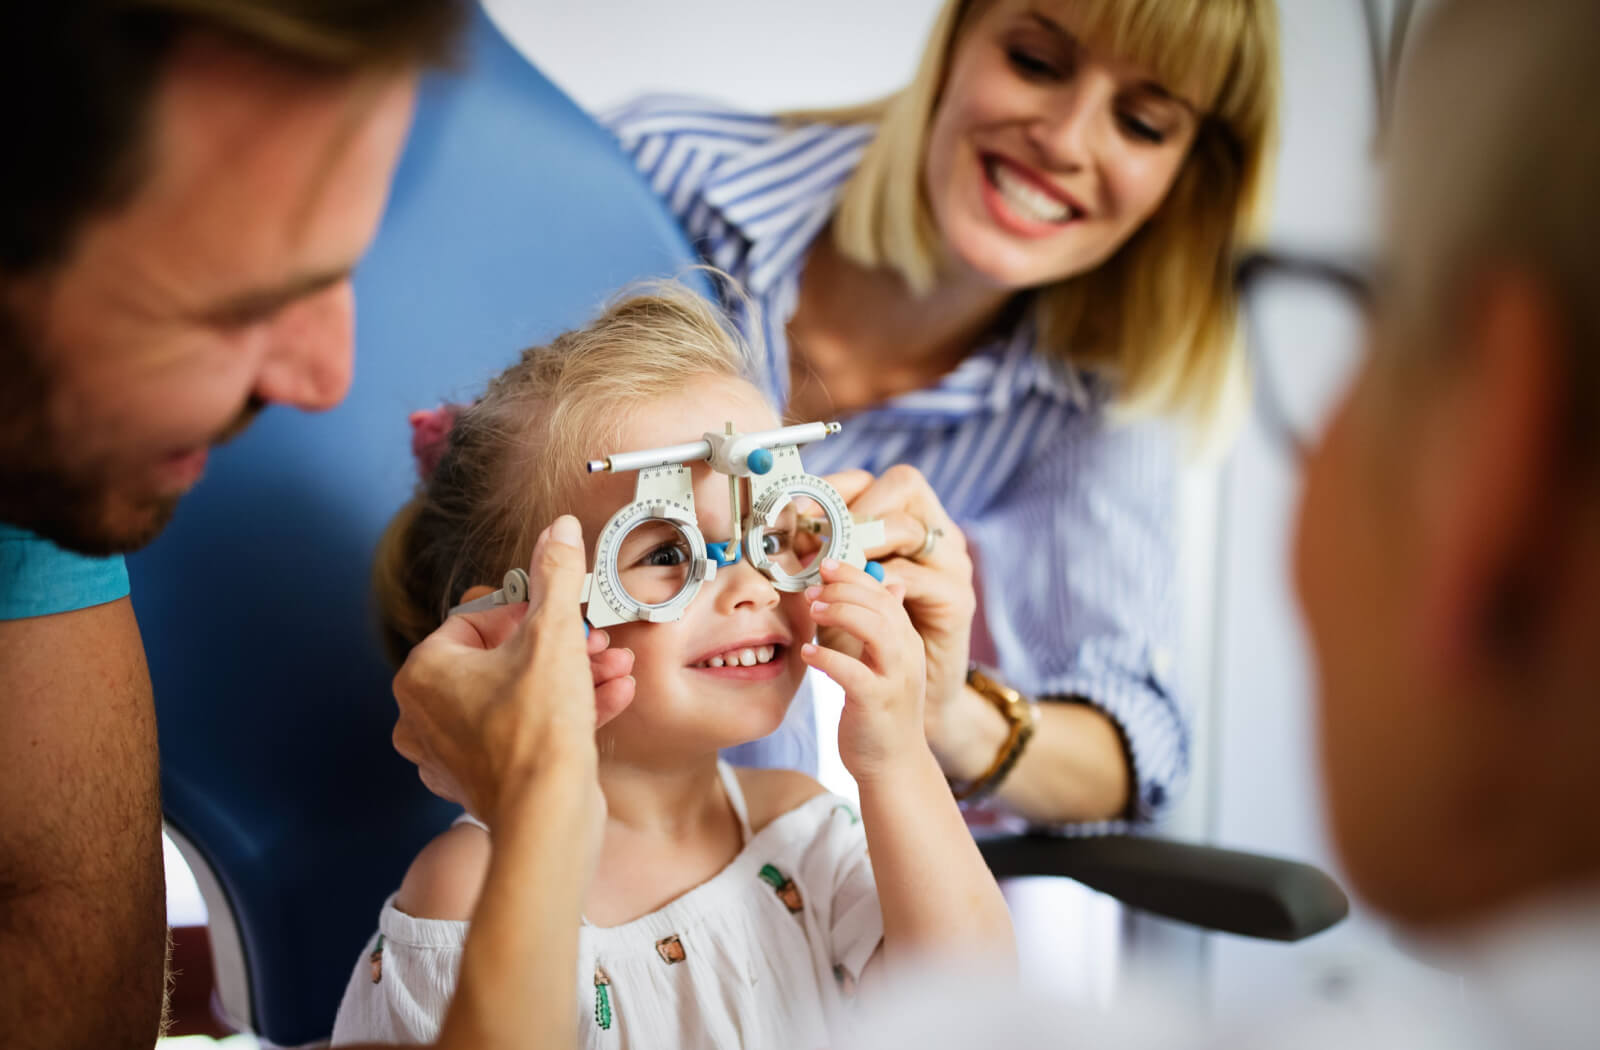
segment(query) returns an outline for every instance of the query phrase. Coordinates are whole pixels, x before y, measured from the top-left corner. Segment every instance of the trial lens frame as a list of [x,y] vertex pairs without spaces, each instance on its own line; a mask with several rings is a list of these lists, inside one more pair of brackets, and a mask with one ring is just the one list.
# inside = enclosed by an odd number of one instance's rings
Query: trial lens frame
[[[781,591],[797,593],[818,582],[824,556],[864,569],[881,580],[882,567],[865,559],[864,549],[884,542],[882,521],[855,521],[840,493],[826,479],[804,472],[798,447],[840,432],[838,422],[816,422],[741,435],[729,423],[724,433],[706,433],[700,441],[661,448],[616,454],[587,462],[589,473],[639,471],[634,499],[609,519],[596,540],[594,569],[585,578],[581,600],[587,607],[586,622],[596,628],[634,621],[667,622],[679,620],[703,584],[743,555]],[[626,537],[642,524],[654,521],[667,523],[686,539],[689,561],[683,586],[665,602],[646,603],[629,594],[619,576],[617,553]],[[768,531],[776,526],[790,502],[798,498],[812,501],[822,512],[822,518],[800,523],[805,530],[831,537],[804,572],[791,575],[772,562],[763,545]],[[729,479],[730,518],[734,532],[727,542],[707,543],[696,519],[691,464],[705,460]],[[501,591],[451,609],[451,615],[527,600],[527,576],[522,569],[508,571]],[[750,482],[749,514],[742,508],[741,478]]]

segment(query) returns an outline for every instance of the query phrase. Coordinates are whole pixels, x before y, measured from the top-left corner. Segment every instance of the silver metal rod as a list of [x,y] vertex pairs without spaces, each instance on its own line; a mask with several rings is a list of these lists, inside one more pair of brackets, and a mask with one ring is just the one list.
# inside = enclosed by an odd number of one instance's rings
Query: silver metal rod
[[603,460],[592,460],[587,463],[589,473],[604,472],[619,473],[646,469],[673,464],[689,463],[705,459],[710,455],[711,449],[709,442],[703,440],[669,447],[610,455]]
[[786,445],[802,445],[821,440],[842,430],[838,422],[820,422],[815,422],[790,426],[768,431],[754,432],[743,436],[760,447],[770,447]]
[[[605,459],[587,461],[587,470],[591,473],[605,472],[620,473],[674,464],[694,462],[708,458],[711,453],[710,442],[702,440],[668,447],[608,455]],[[754,446],[767,447],[808,444],[825,438],[840,431],[842,426],[837,422],[822,422],[818,421],[744,435]]]

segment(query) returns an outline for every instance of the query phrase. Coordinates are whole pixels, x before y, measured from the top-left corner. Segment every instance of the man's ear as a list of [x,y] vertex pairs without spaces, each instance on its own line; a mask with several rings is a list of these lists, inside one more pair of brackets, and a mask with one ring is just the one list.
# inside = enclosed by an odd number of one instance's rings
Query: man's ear
[[463,604],[492,593],[497,589],[487,585],[475,585],[467,590],[456,604]]
[[1446,679],[1482,674],[1483,662],[1517,659],[1520,634],[1537,620],[1559,557],[1548,540],[1559,534],[1562,440],[1567,409],[1564,335],[1551,294],[1529,274],[1510,269],[1487,272],[1464,299],[1460,322],[1445,336],[1456,341],[1451,361],[1440,365],[1415,410],[1426,414],[1416,432],[1421,443],[1416,479],[1421,531],[1419,589],[1425,667]]

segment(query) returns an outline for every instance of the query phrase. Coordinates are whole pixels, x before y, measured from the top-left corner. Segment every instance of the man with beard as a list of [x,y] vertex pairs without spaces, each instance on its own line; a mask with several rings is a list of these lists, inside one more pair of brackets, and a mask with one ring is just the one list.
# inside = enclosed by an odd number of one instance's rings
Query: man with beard
[[[8,1047],[149,1047],[162,1013],[164,917],[155,724],[148,677],[120,555],[153,539],[203,472],[209,447],[235,434],[266,405],[325,410],[344,397],[352,369],[352,269],[374,234],[411,116],[418,73],[446,57],[464,11],[460,0],[56,0],[6,4],[0,16],[0,92],[12,105],[0,182],[0,693],[0,1027]],[[567,853],[591,815],[581,792],[592,753],[594,695],[576,612],[582,541],[558,535],[533,566],[534,590],[563,598],[497,635],[491,621],[463,641],[445,633],[397,682],[403,744],[435,785],[504,820],[493,878],[566,884],[540,867]],[[501,932],[476,936],[463,997],[445,1037],[462,1045],[501,1045],[527,1037],[530,1018],[556,1017],[536,995],[519,994],[551,965],[528,947],[553,936],[507,905]],[[582,732],[550,729],[575,702]],[[532,659],[542,665],[538,689],[524,672]],[[513,642],[485,652],[485,635]]]

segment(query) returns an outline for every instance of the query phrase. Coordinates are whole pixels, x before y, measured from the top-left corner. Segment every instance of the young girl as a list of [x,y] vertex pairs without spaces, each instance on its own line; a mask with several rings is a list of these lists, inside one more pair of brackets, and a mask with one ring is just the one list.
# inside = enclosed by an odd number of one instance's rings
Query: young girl
[[[924,739],[924,648],[893,588],[848,565],[824,561],[820,586],[785,594],[743,557],[708,580],[677,622],[624,624],[609,631],[611,648],[632,650],[633,701],[597,732],[605,828],[580,920],[574,991],[584,1046],[817,1046],[836,1042],[857,992],[870,996],[884,963],[923,955],[1012,958],[1014,947],[1006,909]],[[671,288],[621,301],[589,327],[532,350],[449,423],[442,455],[384,540],[377,574],[384,625],[396,657],[435,627],[448,607],[489,592],[508,566],[526,564],[535,535],[561,511],[574,511],[591,539],[633,495],[633,474],[585,475],[583,463],[604,454],[685,443],[730,421],[743,434],[779,426],[771,406],[747,376],[748,356],[713,308],[689,292]],[[379,918],[379,930],[355,967],[335,1024],[334,1043],[432,1041],[454,988],[466,931],[494,842],[493,829],[465,817],[423,849]],[[718,761],[719,749],[760,738],[779,726],[808,666],[826,672],[847,692],[839,730],[840,755],[860,786],[861,813],[802,773],[735,769]],[[709,542],[732,534],[726,478],[700,462],[692,470],[698,524]],[[671,545],[623,557],[623,572],[658,573],[682,556]],[[600,655],[597,677],[618,664]]]

